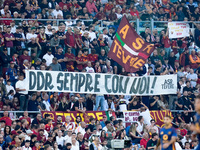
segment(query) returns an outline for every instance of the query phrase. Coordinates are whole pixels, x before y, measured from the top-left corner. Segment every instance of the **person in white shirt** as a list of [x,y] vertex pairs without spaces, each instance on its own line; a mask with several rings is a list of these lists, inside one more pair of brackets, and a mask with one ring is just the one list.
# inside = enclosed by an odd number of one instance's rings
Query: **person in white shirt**
[[79,147],[79,143],[74,137],[72,140],[72,146],[71,150],[79,150],[80,148]]
[[191,87],[196,87],[197,82],[198,78],[197,74],[193,72],[195,71],[192,69],[190,69],[190,74],[187,75],[187,79],[190,81],[191,85]]
[[94,31],[94,26],[92,25],[89,26],[89,32],[88,30],[90,42],[94,40],[92,39],[95,39],[96,38],[97,40],[96,33]]
[[33,133],[29,128],[27,131],[26,129],[25,140],[31,140],[31,136]]
[[6,16],[5,15],[8,11],[11,15],[11,11],[9,9],[9,5],[5,5],[4,9],[1,9],[0,13],[2,16]]
[[32,41],[32,40],[36,40],[37,36],[37,34],[35,34],[36,28],[34,27],[31,28],[31,33],[27,33],[26,38],[28,41],[27,40],[28,43]]
[[94,73],[95,72],[93,68],[92,69],[92,65],[90,61],[86,64],[88,65],[86,68],[86,72],[89,73]]
[[64,137],[65,145],[67,144],[65,143],[71,143],[72,135],[72,129],[68,129],[67,131],[67,135]]
[[79,131],[80,132],[84,135],[86,132],[85,133],[86,123],[85,122],[81,122],[81,126],[78,126],[76,130],[75,131],[76,135]]
[[49,66],[51,64],[54,57],[52,54],[52,51],[50,47],[47,52],[43,57],[43,59],[47,60],[46,61],[46,65]]
[[122,95],[118,98],[120,99],[119,102],[119,110],[120,112],[127,111],[127,106],[128,104],[133,102],[134,101],[134,97],[131,101],[128,101],[126,98],[125,100],[123,95]]
[[27,85],[27,81],[24,80],[24,74],[20,74],[18,78],[19,80],[18,82],[17,80],[15,87],[16,87],[16,91],[19,95],[20,107],[20,111],[26,111],[28,106],[28,91],[26,89],[25,85]]
[[140,134],[141,133],[144,131],[144,118],[141,116],[138,117],[138,123],[137,121],[138,125],[137,130]]
[[30,146],[30,140],[26,140],[25,142],[25,146],[22,147],[22,150],[32,150],[32,148]]
[[15,95],[16,93],[14,88],[11,84],[11,81],[9,80],[7,80],[7,86],[6,84],[7,93],[9,93],[12,89],[14,92]]
[[147,106],[142,102],[140,104],[144,106],[140,108],[140,117],[141,115],[144,119],[144,124],[150,125],[151,124],[150,121],[152,119],[150,115],[150,112]]
[[44,97],[43,103],[44,103],[47,111],[51,111],[52,109],[50,104],[48,100],[49,98],[48,94],[45,94]]
[[57,136],[56,137],[56,141],[58,144],[59,145],[63,146],[64,145],[64,141],[65,139],[62,135],[62,131],[60,129],[57,134],[59,135]]
[[63,13],[60,9],[60,7],[61,6],[57,5],[56,6],[52,13],[53,13],[54,17],[54,19],[57,19],[58,14],[60,14],[63,18]]
[[111,122],[107,120],[105,123],[106,126],[101,130],[105,130],[103,131],[107,132],[109,127],[111,127]]
[[48,24],[47,27],[47,31],[46,29],[45,34],[47,34],[49,38],[50,38],[50,37],[53,33],[52,32],[52,28],[51,24]]

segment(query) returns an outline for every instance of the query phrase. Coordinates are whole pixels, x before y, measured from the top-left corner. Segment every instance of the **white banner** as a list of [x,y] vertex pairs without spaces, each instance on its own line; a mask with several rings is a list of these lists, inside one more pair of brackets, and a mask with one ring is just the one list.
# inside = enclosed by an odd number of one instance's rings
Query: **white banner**
[[101,94],[126,95],[150,95],[171,94],[176,94],[177,90],[177,75],[150,76],[134,77],[107,74],[74,72],[68,72],[50,71],[30,70],[26,72],[27,87],[28,91],[49,91],[62,92],[85,93]]
[[189,36],[189,31],[190,27],[189,24],[181,22],[168,22],[169,33],[169,37],[170,39],[174,38],[178,38],[187,37]]

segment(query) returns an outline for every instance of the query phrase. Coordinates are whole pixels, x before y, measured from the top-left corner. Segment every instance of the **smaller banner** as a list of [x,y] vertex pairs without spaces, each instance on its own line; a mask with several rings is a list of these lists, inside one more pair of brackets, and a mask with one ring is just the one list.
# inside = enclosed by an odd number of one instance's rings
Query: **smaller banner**
[[121,66],[125,68],[126,72],[135,72],[139,70],[145,63],[148,58],[154,49],[154,45],[146,42],[141,38],[129,23],[129,22],[126,17],[127,16],[123,16],[123,17],[118,28],[117,32],[112,44],[109,52],[108,55],[111,58],[121,65]]
[[[154,110],[156,111],[150,111],[150,114],[151,118],[155,120],[157,126],[158,125],[160,127],[162,127],[164,123],[164,117],[167,115],[173,117],[171,111],[169,110],[164,110],[160,111]],[[125,111],[127,112],[123,112],[124,116],[124,121],[126,122],[126,126],[132,125],[131,124],[131,123],[139,121],[138,120],[139,115],[140,117],[140,112],[138,111]]]
[[50,115],[52,120],[54,121],[52,122],[56,122],[57,120],[57,116],[62,116],[62,122],[65,122],[65,118],[66,116],[70,116],[71,120],[69,121],[74,122],[75,122],[77,116],[81,116],[82,120],[83,121],[87,123],[88,123],[90,118],[92,117],[96,119],[97,120],[102,121],[103,117],[103,115],[106,115],[106,112],[104,111],[87,111],[83,114],[84,113],[80,113],[76,111],[65,112],[53,111],[43,111],[41,112],[42,114],[43,119],[45,115],[45,114],[49,114]]
[[189,36],[189,31],[190,27],[189,24],[180,22],[168,22],[169,33],[169,37],[170,39],[175,38],[180,38]]

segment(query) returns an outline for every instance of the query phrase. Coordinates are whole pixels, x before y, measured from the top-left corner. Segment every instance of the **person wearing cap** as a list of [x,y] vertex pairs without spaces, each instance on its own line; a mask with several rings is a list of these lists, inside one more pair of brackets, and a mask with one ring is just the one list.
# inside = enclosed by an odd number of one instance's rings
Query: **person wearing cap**
[[[14,86],[17,81],[17,71],[15,67],[13,66],[15,66],[15,62],[11,61],[10,63],[10,67],[7,69],[6,74],[6,79],[8,83],[8,79],[10,81],[11,85],[13,85]],[[12,89],[15,91],[14,89],[10,87],[10,88],[11,89],[6,91],[8,92]],[[9,84],[8,86],[10,86]]]
[[37,34],[35,34],[36,28],[34,27],[31,28],[31,33],[27,33],[26,38],[28,41],[26,42],[30,43],[32,40],[36,40],[37,36]]
[[55,48],[59,47],[60,43],[60,39],[57,37],[59,37],[58,33],[54,33],[53,38],[50,39],[50,45],[51,47],[55,47]]
[[49,66],[51,64],[54,57],[54,55],[52,53],[52,49],[53,48],[49,47],[46,54],[43,56],[43,59],[47,60],[46,61],[46,65]]

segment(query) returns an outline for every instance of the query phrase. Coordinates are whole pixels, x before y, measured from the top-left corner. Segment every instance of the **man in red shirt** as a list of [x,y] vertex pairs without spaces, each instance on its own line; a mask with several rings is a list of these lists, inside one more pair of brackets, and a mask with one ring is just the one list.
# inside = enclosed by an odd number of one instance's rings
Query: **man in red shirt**
[[147,132],[144,132],[143,134],[143,138],[141,139],[140,144],[143,149],[145,148],[146,150],[147,145],[148,140],[149,142],[149,136]]
[[66,67],[68,71],[72,71],[73,73],[74,69],[74,63],[76,60],[74,54],[71,53],[71,49],[72,48],[68,47],[67,52],[65,55],[66,63]]
[[22,66],[24,61],[24,60],[28,60],[30,65],[31,61],[31,58],[28,54],[28,50],[26,48],[23,52],[23,56],[22,54],[19,58],[19,65]]
[[31,119],[28,115],[28,112],[26,110],[24,113],[24,116],[19,119],[20,120],[26,119],[29,126],[31,123]]
[[91,54],[88,55],[88,59],[92,64],[93,68],[95,64],[95,63],[98,59],[98,55],[96,54],[96,50],[95,49],[91,49]]
[[170,40],[168,36],[169,34],[169,30],[167,29],[166,33],[163,37],[164,48],[166,53],[166,57],[168,58],[171,52],[171,45]]
[[66,39],[64,41],[66,46],[71,48],[72,50],[72,52],[75,56],[75,52],[76,44],[74,34],[72,31],[72,29],[70,26],[67,31],[65,37],[66,35]]
[[104,12],[107,12],[111,10],[114,6],[112,2],[112,0],[108,0],[108,3],[106,3],[104,8]]
[[42,141],[44,144],[46,142],[46,138],[44,134],[44,129],[40,129],[39,132],[38,137],[37,135],[37,140],[40,141]]
[[9,118],[11,117],[8,117],[8,111],[4,111],[3,116],[4,114],[4,116],[0,118],[0,122],[1,120],[5,120],[6,121],[6,125],[11,126],[12,122],[13,121]]
[[59,5],[62,10],[63,10],[64,5],[68,6],[67,5],[66,0],[61,0],[63,1],[59,2]]
[[45,124],[45,129],[48,133],[53,130],[53,128],[52,119],[48,119],[47,122],[46,126]]
[[187,134],[187,130],[185,129],[184,128],[184,123],[181,122],[179,125],[179,128],[182,136],[185,136]]
[[83,59],[82,55],[82,51],[81,50],[78,52],[78,56],[76,58],[76,67],[78,71],[82,71],[84,62]]

